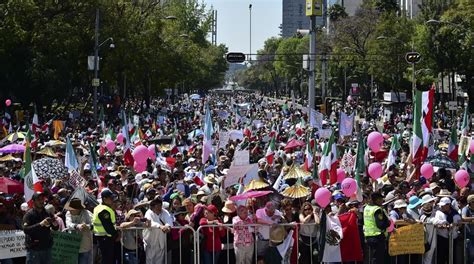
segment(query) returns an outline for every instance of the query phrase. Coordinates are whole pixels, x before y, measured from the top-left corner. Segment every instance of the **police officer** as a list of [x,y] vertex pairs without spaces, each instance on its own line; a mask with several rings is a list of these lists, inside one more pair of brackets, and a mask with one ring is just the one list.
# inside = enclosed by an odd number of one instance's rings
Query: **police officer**
[[363,218],[364,216],[364,235],[366,239],[367,244],[369,248],[369,258],[371,258],[368,263],[379,264],[383,264],[387,255],[386,234],[386,229],[390,226],[390,222],[386,210],[382,207],[383,201],[383,196],[379,193],[372,193],[370,202],[364,209]]
[[112,209],[114,202],[118,201],[118,196],[110,190],[106,189],[101,192],[102,204],[101,204],[94,208],[93,215],[93,232],[98,245],[101,252],[103,264],[109,263],[113,263],[114,259],[114,242],[118,234],[115,226],[116,224],[116,217],[114,209]]

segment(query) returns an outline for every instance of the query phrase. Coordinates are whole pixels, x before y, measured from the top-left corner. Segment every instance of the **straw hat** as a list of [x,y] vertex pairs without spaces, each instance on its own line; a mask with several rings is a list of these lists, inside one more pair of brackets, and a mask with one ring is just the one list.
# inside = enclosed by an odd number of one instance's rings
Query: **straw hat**
[[129,218],[133,215],[141,213],[140,212],[140,211],[133,209],[132,209],[128,211],[126,215],[126,219],[131,219]]
[[439,193],[435,196],[440,197],[449,197],[451,196],[451,192],[450,192],[446,189],[441,189]]
[[227,200],[225,203],[223,209],[222,207],[222,212],[227,213],[235,213],[236,211],[236,206],[234,202],[230,200]]
[[283,242],[287,234],[285,228],[282,226],[273,226],[270,231],[270,235],[269,238],[270,242],[275,244],[279,244]]

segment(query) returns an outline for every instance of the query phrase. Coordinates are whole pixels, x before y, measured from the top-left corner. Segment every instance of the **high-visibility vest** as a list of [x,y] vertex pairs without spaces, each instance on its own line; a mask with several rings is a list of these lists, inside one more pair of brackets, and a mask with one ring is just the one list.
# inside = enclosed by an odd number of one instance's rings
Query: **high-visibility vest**
[[375,213],[377,210],[381,210],[384,214],[383,210],[384,209],[379,206],[373,205],[367,205],[364,209],[363,218],[364,216],[364,234],[366,237],[377,236],[383,233],[383,232],[384,231],[377,227],[375,219]]
[[109,212],[111,219],[112,224],[115,226],[116,223],[115,214],[114,210],[108,206],[103,204],[100,204],[94,208],[93,215],[93,231],[94,235],[99,236],[107,236],[111,237],[112,235],[106,232],[105,228],[104,228],[100,219],[99,220],[99,215],[103,210],[107,210]]

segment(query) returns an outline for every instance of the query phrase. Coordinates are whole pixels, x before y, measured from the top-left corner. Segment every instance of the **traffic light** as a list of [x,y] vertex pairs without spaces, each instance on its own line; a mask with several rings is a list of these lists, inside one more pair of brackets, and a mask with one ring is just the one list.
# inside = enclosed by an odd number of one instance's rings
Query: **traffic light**
[[419,62],[421,59],[421,55],[417,52],[408,52],[405,56],[406,61],[411,64],[415,64]]

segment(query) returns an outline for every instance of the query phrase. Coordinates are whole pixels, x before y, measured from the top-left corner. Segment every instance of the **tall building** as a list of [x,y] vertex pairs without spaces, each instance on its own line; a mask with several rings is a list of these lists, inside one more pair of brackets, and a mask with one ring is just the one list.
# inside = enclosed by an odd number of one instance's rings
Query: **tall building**
[[310,21],[308,17],[306,17],[305,10],[305,6],[306,0],[282,0],[282,16],[281,33],[282,37],[290,37],[295,34],[297,29],[309,29]]
[[356,11],[360,6],[362,4],[363,0],[337,0],[337,2],[336,3],[344,7],[346,12],[349,16],[354,16]]
[[400,8],[401,14],[406,14],[407,17],[412,18],[416,16],[419,12],[420,10],[419,6],[422,5],[422,0],[399,0],[399,2],[398,3]]

